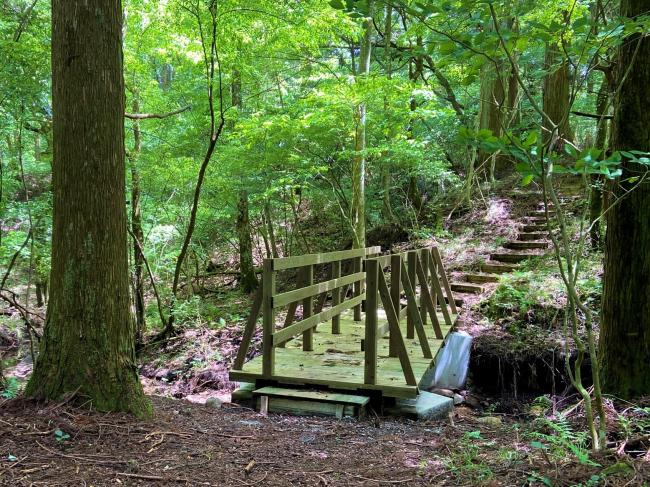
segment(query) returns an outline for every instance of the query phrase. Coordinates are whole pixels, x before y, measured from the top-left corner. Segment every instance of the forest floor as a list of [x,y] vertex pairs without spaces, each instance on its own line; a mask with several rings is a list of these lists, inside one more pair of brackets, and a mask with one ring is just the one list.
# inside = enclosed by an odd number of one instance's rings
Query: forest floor
[[458,407],[448,420],[422,422],[376,417],[363,420],[265,415],[229,404],[216,408],[167,398],[153,397],[155,420],[139,421],[125,415],[96,413],[63,405],[40,406],[17,400],[0,405],[0,485],[15,486],[201,485],[220,486],[279,486],[302,485],[308,486],[437,485],[443,486],[600,485],[646,485],[650,476],[650,461],[609,452],[578,461],[565,444],[542,449],[536,443],[541,433],[530,423],[508,415],[478,417],[467,407]]
[[[235,384],[228,380],[228,370],[237,351],[250,299],[234,291],[219,295],[218,315],[210,316],[203,309],[162,348],[144,349],[140,378],[154,405],[155,420],[137,421],[123,415],[94,413],[67,405],[40,406],[20,400],[0,402],[0,485],[220,485],[401,485],[498,486],[545,485],[549,486],[650,485],[650,400],[634,405],[607,400],[609,441],[607,453],[591,454],[584,430],[583,409],[575,396],[563,389],[563,364],[554,350],[563,350],[561,327],[562,291],[551,255],[541,255],[511,275],[503,276],[499,283],[485,285],[485,294],[465,295],[459,327],[475,338],[468,390],[461,391],[465,400],[448,419],[426,422],[373,416],[362,420],[264,415],[229,403]],[[507,240],[517,237],[517,220],[539,201],[507,190],[487,197],[483,204],[450,220],[443,234],[422,244],[440,245],[446,265],[454,278],[474,269]],[[22,383],[32,370],[28,356],[7,371]],[[586,284],[599,282],[600,259],[596,254],[587,267]],[[249,357],[258,351],[261,337],[255,336]],[[204,404],[208,398],[216,398],[219,408]],[[597,295],[596,284],[584,287]],[[557,411],[567,412],[560,420]]]

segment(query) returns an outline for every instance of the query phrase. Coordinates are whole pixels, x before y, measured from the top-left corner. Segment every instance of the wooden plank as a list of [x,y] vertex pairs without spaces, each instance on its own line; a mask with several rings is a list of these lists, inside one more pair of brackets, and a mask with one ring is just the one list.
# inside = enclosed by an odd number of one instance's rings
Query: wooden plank
[[263,318],[262,368],[262,373],[265,378],[271,378],[274,373],[275,359],[274,361],[275,351],[274,343],[275,321],[275,313],[272,304],[272,297],[276,291],[276,276],[273,270],[273,263],[272,259],[265,259],[263,266],[263,282],[262,286],[263,292],[262,308]]
[[273,342],[276,346],[302,333],[307,329],[312,328],[320,323],[330,320],[335,315],[352,308],[363,301],[365,298],[365,294],[349,299],[334,307],[296,323],[275,333],[273,338]]
[[356,406],[364,406],[369,403],[370,398],[366,396],[332,392],[298,389],[293,389],[269,386],[260,388],[253,391],[253,395],[265,395],[271,397],[278,397],[302,399],[320,402],[355,405]]
[[[364,283],[362,279],[362,281],[358,281],[353,284],[353,295],[356,297],[360,296],[363,292]],[[353,260],[353,273],[357,273],[362,272],[363,262],[362,258],[358,258]],[[354,317],[355,321],[361,321],[361,304],[354,307]]]
[[451,317],[448,309],[446,300],[442,290],[437,271],[433,259],[429,259],[428,261],[432,278],[432,283],[434,292],[438,299],[440,308],[444,318],[445,322],[448,326],[452,325]]
[[[394,310],[397,316],[397,321],[400,322],[401,304],[401,280],[402,256],[399,254],[391,255],[391,262],[390,260],[391,268],[390,276],[391,282],[390,291],[390,295]],[[391,330],[389,349],[389,357],[397,357],[397,344],[396,339]]]
[[[287,328],[294,322],[295,316],[299,303],[297,300],[296,302],[292,302],[289,306],[283,327],[283,328]],[[297,287],[302,287],[304,284],[304,268],[300,268],[302,269],[298,269],[297,274],[296,281]],[[284,347],[285,343],[284,342],[278,345],[280,347]]]
[[[415,289],[417,285],[416,260],[416,252],[407,252],[407,266],[408,264],[407,274],[403,272],[403,275],[406,274],[411,286],[412,286],[413,296],[415,296]],[[415,330],[413,318],[412,314],[409,312],[407,319],[407,339],[413,339],[415,335]],[[404,283],[404,287],[406,288],[406,283]]]
[[333,416],[341,419],[346,416],[356,416],[355,411],[357,407],[350,405],[328,403],[305,400],[288,399],[279,397],[259,396],[257,408],[261,410],[261,401],[266,399],[267,403],[267,412],[276,413],[281,413],[295,415],[308,415]]
[[256,291],[252,307],[251,313],[248,318],[247,321],[237,355],[233,364],[233,369],[241,369],[244,363],[249,346],[256,327],[257,320],[260,314],[263,297],[263,286],[260,286]]
[[[378,262],[381,268],[385,268],[391,265],[391,263],[392,255],[387,255],[383,256],[380,256],[371,258],[373,260]],[[365,258],[367,259],[365,260],[370,260],[370,258]]]
[[[313,327],[309,327],[303,331],[303,351],[313,351]],[[313,314],[313,296],[307,296],[302,300],[303,312],[303,321],[309,319]],[[313,273],[314,269],[312,264],[305,267],[305,283],[308,288],[313,284]],[[321,323],[319,322],[315,324]]]
[[[341,276],[342,268],[341,261],[336,261],[331,264],[331,275],[334,280],[339,279]],[[343,289],[338,288],[333,290],[332,295],[332,306],[334,307],[338,306],[341,302]],[[332,317],[332,334],[340,334],[340,313]]]
[[[279,294],[273,297],[273,307],[277,309],[290,303],[299,301],[299,300],[315,296],[319,294],[327,292],[358,281],[365,277],[365,273],[359,272],[312,285],[307,285],[301,288]],[[336,262],[340,265],[340,261]],[[310,268],[313,266],[307,266]],[[312,277],[313,279],[313,270]]]
[[[381,391],[383,395],[390,397],[405,398],[412,398],[417,396],[418,392],[418,388],[413,386],[403,385],[371,384],[363,384],[363,376],[358,383],[354,383],[343,380],[311,378],[298,377],[278,374],[274,376],[274,380],[281,384],[296,385],[315,385],[328,387],[340,390],[349,390],[353,391],[368,390],[372,390]],[[231,371],[231,380],[235,381],[250,382],[263,378],[261,373],[242,371]]]
[[366,270],[366,298],[364,358],[364,384],[376,384],[377,366],[377,333],[378,321],[377,316],[378,302],[377,298],[378,294],[379,264],[376,260],[369,260],[365,262]]
[[366,255],[379,253],[382,249],[378,246],[365,248],[323,253],[309,254],[291,257],[277,258],[272,259],[273,263],[273,270],[277,271],[310,265],[330,263],[339,260],[343,260],[355,258],[364,258]]
[[433,247],[431,250],[432,255],[436,264],[439,274],[441,280],[449,303],[452,314],[458,314],[457,307],[455,303],[446,271],[444,267],[440,253],[437,247]]
[[[422,266],[424,273],[420,275],[419,274],[418,278],[420,285],[420,311],[422,323],[426,328],[427,322],[427,307],[425,302],[424,302],[426,294],[422,288],[426,287],[427,291],[429,291],[428,273],[428,268],[427,264],[428,260],[427,252],[417,252],[418,258]],[[436,303],[434,301],[433,305],[435,310]]]
[[401,332],[399,325],[399,320],[393,304],[392,299],[383,270],[379,267],[378,275],[379,290],[387,317],[390,328],[391,341],[394,341],[394,347],[401,364],[407,385],[418,385],[412,369],[410,361]]
[[[421,299],[421,306],[428,310],[432,323],[435,334],[438,339],[442,339],[444,337],[441,330],[434,304],[427,285],[420,285]],[[424,272],[420,260],[416,258],[416,271],[418,275],[418,279],[422,282],[425,281]]]
[[[433,358],[433,357],[424,325],[421,320],[417,304],[415,291],[404,263],[402,263],[403,269],[402,267],[401,277],[405,293],[407,297],[407,306],[406,308],[412,324],[414,331],[417,330],[418,338],[423,355],[426,358]],[[415,337],[409,338],[407,335],[407,339],[412,339]]]

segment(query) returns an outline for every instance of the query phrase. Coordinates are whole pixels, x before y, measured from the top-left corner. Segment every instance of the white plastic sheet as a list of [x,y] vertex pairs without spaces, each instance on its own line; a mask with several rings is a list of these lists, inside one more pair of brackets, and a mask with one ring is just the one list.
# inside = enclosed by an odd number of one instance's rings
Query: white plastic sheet
[[466,332],[461,331],[452,333],[448,336],[445,345],[438,354],[436,364],[434,370],[432,387],[444,389],[463,389],[467,377],[471,348],[473,338]]

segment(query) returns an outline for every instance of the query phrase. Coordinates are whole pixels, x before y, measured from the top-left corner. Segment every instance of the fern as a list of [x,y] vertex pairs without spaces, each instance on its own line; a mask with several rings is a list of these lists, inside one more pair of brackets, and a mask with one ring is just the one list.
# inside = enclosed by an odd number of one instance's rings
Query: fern
[[559,456],[564,456],[570,452],[582,465],[597,466],[601,466],[589,459],[589,451],[587,441],[589,436],[584,432],[574,432],[568,420],[564,416],[560,416],[554,420],[543,418],[538,419],[537,423],[551,433],[546,433],[537,431],[530,434],[532,438],[548,443]]
[[10,399],[16,398],[18,394],[20,389],[20,385],[18,381],[15,377],[9,377],[4,380],[4,390],[0,394],[1,398]]

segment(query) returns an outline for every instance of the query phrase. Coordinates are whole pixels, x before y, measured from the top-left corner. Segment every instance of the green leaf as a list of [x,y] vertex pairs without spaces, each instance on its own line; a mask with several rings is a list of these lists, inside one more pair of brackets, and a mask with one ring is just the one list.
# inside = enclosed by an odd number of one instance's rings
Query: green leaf
[[534,175],[533,174],[529,174],[523,177],[521,182],[522,186],[526,186],[530,184],[533,180],[534,179]]

